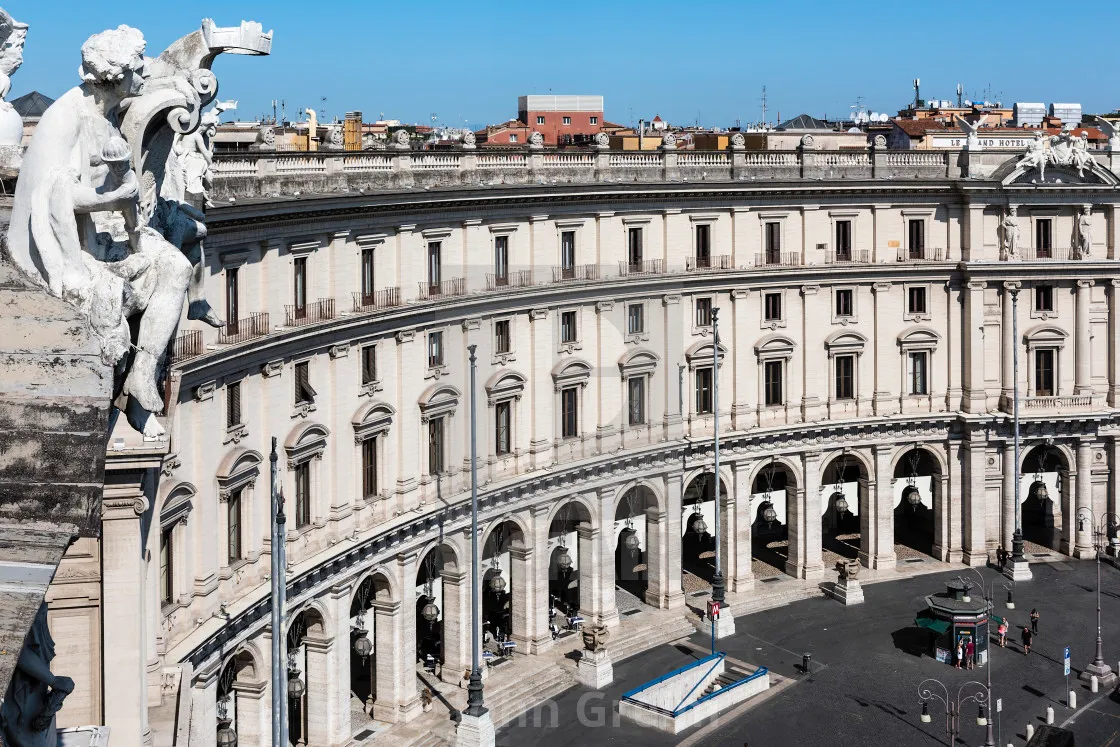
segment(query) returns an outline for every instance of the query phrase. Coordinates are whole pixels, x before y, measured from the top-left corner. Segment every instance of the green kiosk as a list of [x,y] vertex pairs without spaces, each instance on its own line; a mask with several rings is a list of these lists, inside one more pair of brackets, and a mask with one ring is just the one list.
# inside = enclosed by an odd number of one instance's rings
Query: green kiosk
[[975,662],[978,667],[986,665],[988,656],[990,619],[998,623],[1000,619],[990,615],[988,602],[980,596],[969,596],[973,585],[959,580],[948,581],[946,592],[926,596],[927,608],[915,618],[915,625],[930,631],[932,655],[939,661],[950,664],[956,664],[956,651],[958,642],[966,644],[971,640],[975,645]]

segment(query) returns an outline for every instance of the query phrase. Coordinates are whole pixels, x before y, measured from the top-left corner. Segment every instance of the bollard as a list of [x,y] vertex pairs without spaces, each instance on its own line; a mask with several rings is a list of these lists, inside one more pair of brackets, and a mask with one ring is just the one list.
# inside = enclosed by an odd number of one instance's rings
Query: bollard
[[1076,709],[1077,707],[1076,703],[1077,703],[1076,691],[1070,689],[1068,696],[1067,703],[1068,707],[1072,709]]
[[1091,675],[1090,682],[1091,693],[1097,693],[1099,688],[1099,681],[1097,675]]
[[1028,724],[1026,728],[1026,737],[1029,742],[1033,738],[1034,734],[1034,728],[1033,724]]
[[1047,706],[1046,713],[1046,719],[1045,723],[1048,725],[1053,725],[1055,721],[1054,707],[1050,706]]
[[803,661],[802,665],[803,669],[803,673],[807,674],[810,673],[811,661],[811,653],[804,653],[803,656]]

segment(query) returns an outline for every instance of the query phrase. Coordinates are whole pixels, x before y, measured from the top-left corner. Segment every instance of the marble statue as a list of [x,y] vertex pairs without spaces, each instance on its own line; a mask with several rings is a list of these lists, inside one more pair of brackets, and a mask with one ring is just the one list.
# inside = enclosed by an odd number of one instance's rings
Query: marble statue
[[0,7],[0,168],[11,170],[18,169],[22,154],[23,120],[11,104],[4,100],[10,89],[12,76],[23,63],[23,48],[28,28],[27,24],[16,21],[4,10]]
[[50,669],[50,664],[55,655],[55,646],[48,627],[47,604],[43,601],[26,637],[10,682],[0,707],[0,734],[5,747],[54,747],[57,743],[57,730],[55,726],[55,715],[61,709],[64,698],[74,690],[75,684],[69,677],[54,675]]
[[1046,147],[1046,142],[1044,133],[1040,132],[1036,132],[1034,136],[1034,140],[1029,143],[1026,152],[1021,158],[1017,165],[1018,168],[1029,170],[1037,168],[1039,172],[1039,176],[1040,180],[1045,181],[1045,168],[1049,159],[1049,153]]
[[338,124],[333,124],[328,127],[328,144],[331,149],[344,149],[344,134],[342,125]]
[[175,42],[156,59],[146,58],[143,33],[125,25],[91,36],[81,48],[80,84],[53,103],[40,119],[24,157],[14,196],[8,243],[12,261],[28,278],[80,309],[101,343],[104,362],[116,367],[116,402],[132,426],[151,439],[165,435],[154,415],[164,408],[159,383],[167,349],[174,336],[186,300],[188,317],[219,327],[222,323],[203,296],[205,219],[202,212],[190,204],[179,143],[202,126],[202,111],[217,95],[217,82],[209,67],[220,53],[269,54],[272,35],[263,33],[259,24],[243,22],[240,27],[220,28],[207,18],[199,30]]
[[1076,168],[1079,177],[1084,179],[1084,173],[1086,169],[1090,169],[1093,160],[1088,150],[1088,139],[1087,134],[1083,132],[1080,137],[1073,137],[1072,141],[1071,160],[1071,165]]
[[1081,212],[1078,217],[1076,227],[1074,248],[1077,259],[1082,259],[1091,257],[1092,249],[1092,226],[1091,205],[1084,205]]
[[734,132],[730,138],[730,144],[732,148],[737,150],[745,148],[745,136],[740,132]]
[[465,130],[462,137],[463,149],[471,150],[476,148],[476,136],[474,132],[469,130]]
[[986,121],[988,115],[983,115],[975,123],[971,123],[958,115],[955,116],[957,123],[960,128],[966,135],[966,144],[965,149],[970,150],[980,150],[980,144],[977,132],[983,125]]
[[544,142],[543,135],[539,132],[535,131],[530,134],[528,141],[530,148],[537,149],[543,148]]
[[1102,118],[1097,118],[1096,123],[1098,128],[1109,138],[1107,148],[1110,151],[1120,151],[1120,122],[1110,120],[1106,120]]
[[677,138],[674,133],[666,131],[662,136],[662,140],[661,145],[662,149],[669,150],[675,149],[677,146]]
[[209,197],[209,192],[213,177],[212,169],[214,146],[213,140],[217,132],[221,114],[225,111],[236,109],[237,101],[215,102],[213,108],[202,115],[199,129],[194,132],[176,135],[175,146],[175,153],[181,166],[181,174],[175,176],[182,179],[185,193],[197,207],[213,207]]
[[394,145],[397,149],[404,150],[408,150],[410,147],[410,136],[409,131],[402,129],[396,131],[393,137],[394,141]]
[[1009,207],[1007,215],[1002,222],[1002,241],[1004,253],[1004,258],[1008,260],[1016,260],[1020,259],[1019,249],[1020,231],[1017,216],[1017,208],[1014,206]]
[[271,124],[264,124],[258,129],[256,138],[254,142],[250,147],[250,150],[274,150],[276,137],[275,130],[275,126]]

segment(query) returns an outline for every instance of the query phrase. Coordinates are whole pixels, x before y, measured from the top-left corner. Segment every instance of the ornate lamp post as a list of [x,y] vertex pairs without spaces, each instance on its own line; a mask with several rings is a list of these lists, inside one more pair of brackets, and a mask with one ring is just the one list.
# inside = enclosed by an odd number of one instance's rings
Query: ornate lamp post
[[[946,686],[938,680],[930,678],[923,681],[918,687],[919,701],[922,706],[920,721],[929,724],[932,720],[928,705],[931,700],[940,700],[945,708],[945,732],[950,737],[949,744],[954,746],[960,733],[960,717],[963,706],[969,701],[975,701],[978,706],[977,725],[987,727],[987,738],[986,745],[994,745],[991,724],[986,708],[989,702],[988,692],[983,683],[972,681],[965,682],[959,687],[956,699],[952,699]],[[965,690],[970,686],[975,686],[976,692],[966,696]],[[933,687],[940,687],[941,693],[937,692]]]
[[[996,583],[1001,583],[1000,579],[993,579],[991,583],[987,584],[983,576],[978,569],[970,567],[965,571],[974,573],[980,580],[980,587],[988,607],[989,617],[994,610],[994,591]],[[986,718],[985,706],[981,703],[980,710],[985,723],[981,723],[978,718],[978,724],[987,727],[986,740],[983,747],[995,747],[996,743],[993,736],[992,725],[992,719]],[[991,680],[992,662],[990,636],[989,637],[987,662],[985,667],[987,677],[985,701],[989,704],[992,700],[991,693]],[[1007,605],[1009,609],[1014,609],[1012,586],[1007,584],[1001,584],[1008,592],[1008,601]],[[971,579],[967,579],[962,576],[958,576],[958,580],[965,584],[965,600],[968,601],[968,589],[971,584]]]
[[1087,681],[1094,674],[1102,685],[1110,685],[1116,680],[1117,675],[1103,657],[1103,648],[1101,628],[1101,582],[1100,577],[1101,555],[1109,546],[1108,534],[1110,530],[1120,523],[1120,517],[1113,513],[1103,513],[1099,524],[1095,520],[1096,516],[1090,507],[1084,506],[1077,510],[1078,531],[1085,531],[1087,520],[1092,530],[1093,543],[1096,559],[1097,585],[1096,593],[1097,625],[1096,650],[1094,658],[1091,664],[1084,668],[1080,676]]
[[715,641],[717,637],[717,622],[722,616],[724,633],[730,636],[734,631],[734,624],[731,615],[730,609],[724,610],[725,592],[725,584],[721,561],[721,519],[720,490],[721,485],[720,466],[719,395],[720,341],[718,322],[719,309],[712,309],[713,349],[713,426],[714,433],[713,446],[714,463],[713,468],[715,568],[712,581],[711,608],[709,614],[712,630],[712,652],[715,653]]
[[1017,284],[1006,286],[1011,296],[1012,304],[1013,373],[1013,434],[1015,471],[1014,480],[1015,527],[1012,539],[1012,556],[1006,573],[1015,581],[1026,581],[1031,579],[1032,575],[1023,553],[1024,542],[1021,524],[1021,514],[1020,499],[1021,481],[1019,473],[1020,457],[1019,378],[1019,347],[1017,301],[1019,290]]

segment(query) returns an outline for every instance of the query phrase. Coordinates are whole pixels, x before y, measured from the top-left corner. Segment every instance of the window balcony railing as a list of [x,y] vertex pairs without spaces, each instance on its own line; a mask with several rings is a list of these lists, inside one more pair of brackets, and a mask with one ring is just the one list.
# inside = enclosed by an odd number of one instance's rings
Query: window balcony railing
[[487,290],[496,290],[504,288],[509,288],[524,287],[532,285],[531,275],[531,271],[527,270],[518,270],[502,274],[492,273],[488,273],[486,277],[487,286]]
[[1037,396],[1027,397],[1023,401],[1026,410],[1053,410],[1088,409],[1092,407],[1092,395],[1068,395],[1066,396]]
[[664,261],[660,259],[654,259],[637,262],[619,261],[619,273],[621,276],[662,274],[664,271]]
[[219,330],[218,339],[219,344],[238,344],[267,335],[271,330],[268,312],[260,312],[229,322]]
[[870,250],[853,250],[848,252],[827,252],[825,260],[826,264],[870,264]]
[[755,254],[755,266],[779,266],[792,267],[801,265],[801,258],[799,253],[795,252],[767,252]]
[[943,261],[944,254],[944,250],[940,248],[932,248],[924,247],[919,249],[916,248],[900,251],[897,257],[898,262],[938,262]]
[[553,267],[553,282],[583,281],[594,280],[601,279],[598,265],[592,264],[577,265]]
[[466,291],[465,278],[454,278],[436,283],[423,282],[419,283],[419,296],[420,300],[429,300],[444,297],[452,297],[465,295]]
[[177,335],[170,345],[168,353],[169,366],[201,355],[204,351],[203,339],[201,330],[188,330]]
[[686,258],[686,271],[727,270],[732,269],[731,255],[715,255],[717,256],[697,257],[690,257]]
[[301,326],[335,318],[335,304],[334,299],[327,298],[317,300],[304,306],[290,305],[285,305],[285,325],[289,327]]
[[1061,248],[1053,247],[1048,248],[1044,247],[1031,247],[1020,251],[1020,257],[1025,260],[1034,261],[1077,259],[1075,250],[1065,247]]
[[353,299],[353,312],[368,312],[401,305],[400,287],[390,287],[381,290],[369,293],[356,292],[352,293]]

